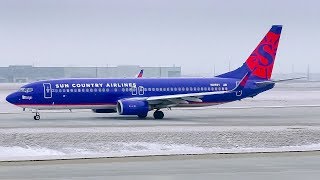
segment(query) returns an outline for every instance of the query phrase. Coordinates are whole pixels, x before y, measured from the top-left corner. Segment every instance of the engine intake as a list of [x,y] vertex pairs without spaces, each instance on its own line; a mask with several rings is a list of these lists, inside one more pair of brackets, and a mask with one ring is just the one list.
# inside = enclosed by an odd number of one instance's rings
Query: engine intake
[[143,115],[147,114],[150,109],[151,109],[147,101],[141,100],[132,100],[129,99],[125,100],[119,100],[117,103],[117,112],[121,115]]

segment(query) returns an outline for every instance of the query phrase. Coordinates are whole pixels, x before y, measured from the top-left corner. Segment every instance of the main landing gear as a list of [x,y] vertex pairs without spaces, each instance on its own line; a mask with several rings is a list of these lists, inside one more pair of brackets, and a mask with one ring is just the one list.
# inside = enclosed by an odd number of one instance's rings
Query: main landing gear
[[40,113],[36,112],[34,118],[34,120],[40,120]]
[[155,119],[163,119],[164,115],[164,113],[162,111],[156,110],[153,115]]

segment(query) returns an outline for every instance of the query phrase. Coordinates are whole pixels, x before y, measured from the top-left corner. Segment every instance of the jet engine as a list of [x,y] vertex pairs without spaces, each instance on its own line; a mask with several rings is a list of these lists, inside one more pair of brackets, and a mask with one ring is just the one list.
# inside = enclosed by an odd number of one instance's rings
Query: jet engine
[[148,103],[148,102],[144,100],[139,100],[125,99],[123,100],[119,100],[117,103],[117,112],[121,115],[136,115],[141,116],[146,115],[151,108]]

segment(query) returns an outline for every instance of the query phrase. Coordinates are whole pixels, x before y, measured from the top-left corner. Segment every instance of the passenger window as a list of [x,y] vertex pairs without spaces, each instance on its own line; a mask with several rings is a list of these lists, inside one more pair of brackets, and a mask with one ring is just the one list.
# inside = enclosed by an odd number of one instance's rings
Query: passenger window
[[181,89],[182,88],[178,87],[178,91],[181,91]]
[[204,91],[207,91],[207,87],[204,87]]
[[66,92],[66,90],[64,89],[61,91]]
[[109,88],[106,88],[106,92],[109,92]]
[[86,89],[86,92],[89,92],[89,89]]
[[70,89],[70,92],[73,92],[73,89]]
[[159,88],[156,88],[156,91],[159,91]]
[[117,88],[114,88],[114,92],[117,92],[118,91]]
[[200,91],[203,91],[203,87],[199,88],[202,90]]
[[125,88],[122,88],[122,92],[125,92]]
[[197,91],[200,91],[200,87],[197,87]]
[[177,91],[177,88],[175,86],[174,91]]
[[93,90],[94,89],[90,88],[90,92],[93,92]]
[[159,91],[162,91],[162,88],[159,88]]

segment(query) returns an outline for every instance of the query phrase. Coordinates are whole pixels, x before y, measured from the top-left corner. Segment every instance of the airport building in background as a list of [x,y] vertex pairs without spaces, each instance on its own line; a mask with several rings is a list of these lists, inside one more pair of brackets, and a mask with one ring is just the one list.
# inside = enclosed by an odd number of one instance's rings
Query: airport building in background
[[3,83],[13,82],[14,83],[20,83],[36,81],[41,80],[51,79],[68,78],[130,78],[135,77],[142,68],[144,71],[143,77],[181,77],[181,67],[144,67],[129,65],[120,66],[112,67],[36,67],[29,65],[11,65],[8,67],[0,67],[0,82]]

